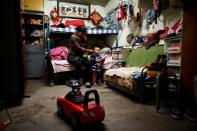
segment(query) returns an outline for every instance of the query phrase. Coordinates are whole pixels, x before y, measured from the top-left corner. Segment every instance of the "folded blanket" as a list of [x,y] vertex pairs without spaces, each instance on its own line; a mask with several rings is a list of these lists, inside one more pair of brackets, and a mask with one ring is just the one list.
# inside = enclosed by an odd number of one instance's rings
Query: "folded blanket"
[[69,61],[65,60],[53,60],[51,61],[54,71],[54,73],[60,72],[64,72],[71,71],[75,70],[75,67],[71,64],[67,62]]
[[125,67],[121,67],[123,68],[119,68],[111,69],[107,70],[105,74],[109,76],[113,76],[114,75],[128,79],[132,74],[134,72],[141,72],[144,67],[127,67],[129,68]]
[[63,65],[68,65],[69,64],[67,60],[52,60],[52,62],[51,60],[52,64]]

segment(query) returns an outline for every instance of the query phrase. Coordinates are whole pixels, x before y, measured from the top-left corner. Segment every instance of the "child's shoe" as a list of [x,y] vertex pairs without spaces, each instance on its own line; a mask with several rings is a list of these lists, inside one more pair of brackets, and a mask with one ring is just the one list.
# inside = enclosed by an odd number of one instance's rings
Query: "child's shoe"
[[104,84],[101,82],[96,83],[100,86],[102,86]]
[[97,86],[98,84],[97,83],[93,83],[93,86]]

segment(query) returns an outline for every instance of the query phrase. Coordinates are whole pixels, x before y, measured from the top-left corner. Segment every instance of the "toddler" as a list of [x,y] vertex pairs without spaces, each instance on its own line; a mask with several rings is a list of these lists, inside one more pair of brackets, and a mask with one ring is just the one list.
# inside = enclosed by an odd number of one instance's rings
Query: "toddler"
[[90,59],[91,63],[92,67],[91,65],[92,75],[92,85],[102,85],[102,80],[101,82],[102,78],[102,66],[103,60],[101,56],[100,55],[100,48],[98,47],[94,47],[94,52],[91,54]]

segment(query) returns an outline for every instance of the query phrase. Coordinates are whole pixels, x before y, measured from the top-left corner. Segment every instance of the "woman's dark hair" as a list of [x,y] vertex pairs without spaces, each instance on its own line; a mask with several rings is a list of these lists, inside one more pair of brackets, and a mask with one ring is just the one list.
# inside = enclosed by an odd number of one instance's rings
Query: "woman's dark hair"
[[56,37],[54,40],[54,45],[55,47],[62,46],[64,43],[64,38],[60,37]]
[[86,28],[82,26],[77,26],[76,29],[76,31],[86,33]]

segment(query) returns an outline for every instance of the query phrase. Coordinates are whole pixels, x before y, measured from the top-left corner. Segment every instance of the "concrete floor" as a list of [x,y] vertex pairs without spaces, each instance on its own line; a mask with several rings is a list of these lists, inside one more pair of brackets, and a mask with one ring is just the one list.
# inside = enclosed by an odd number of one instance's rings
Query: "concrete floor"
[[[193,123],[185,119],[179,120],[175,120],[171,118],[168,114],[164,113],[155,113],[155,105],[143,105],[136,102],[127,96],[113,89],[103,86],[101,87],[96,87],[99,93],[101,101],[105,108],[106,114],[105,120],[99,125],[92,126],[91,128],[85,130],[104,131],[165,131],[197,131],[197,123]],[[59,86],[49,87],[44,84],[39,80],[32,80],[28,82],[27,96],[28,95],[32,96],[28,98],[24,98],[23,102],[21,106],[13,107],[8,109],[13,119],[13,123],[3,130],[8,131],[71,131],[73,130],[68,121],[60,118],[57,114],[56,101],[56,97],[60,95],[64,95],[71,89],[67,87],[62,85]],[[84,87],[81,88],[83,92],[88,89]],[[0,113],[0,117],[4,114]]]

